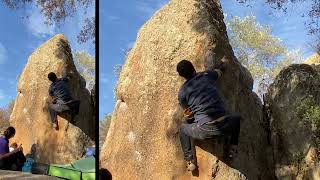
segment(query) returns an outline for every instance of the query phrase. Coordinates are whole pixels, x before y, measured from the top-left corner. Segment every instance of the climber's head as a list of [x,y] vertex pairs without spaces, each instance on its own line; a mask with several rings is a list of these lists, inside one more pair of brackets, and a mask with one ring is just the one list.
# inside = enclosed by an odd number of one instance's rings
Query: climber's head
[[3,134],[6,138],[6,139],[10,139],[10,138],[14,137],[15,133],[15,128],[11,126],[9,127],[5,130]]
[[48,75],[48,79],[53,82],[55,82],[57,79],[57,77],[55,73],[54,72],[50,72]]
[[176,68],[178,73],[180,73],[178,74],[188,80],[189,79],[191,79],[196,73],[196,71],[193,65],[190,61],[186,60],[183,60],[178,63]]

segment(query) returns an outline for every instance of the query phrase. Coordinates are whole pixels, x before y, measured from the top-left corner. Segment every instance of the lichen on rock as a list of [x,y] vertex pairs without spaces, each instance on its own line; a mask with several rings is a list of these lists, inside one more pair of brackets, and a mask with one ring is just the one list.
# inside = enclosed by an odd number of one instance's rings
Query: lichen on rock
[[291,179],[319,179],[319,175],[315,176],[311,178],[311,175],[319,171],[318,163],[320,136],[319,126],[320,120],[320,95],[319,91],[320,85],[320,71],[319,66],[303,64],[294,64],[282,70],[268,90],[265,98],[270,110],[270,116],[271,138],[275,163],[275,171],[278,179],[293,178]]

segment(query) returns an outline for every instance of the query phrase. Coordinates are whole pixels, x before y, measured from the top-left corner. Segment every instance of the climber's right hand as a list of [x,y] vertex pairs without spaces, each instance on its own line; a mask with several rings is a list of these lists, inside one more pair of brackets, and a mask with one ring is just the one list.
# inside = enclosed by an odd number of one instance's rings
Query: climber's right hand
[[57,98],[53,97],[52,99],[52,103],[55,104],[57,103]]
[[218,69],[220,69],[223,73],[225,71],[227,62],[228,62],[228,58],[227,60],[226,56],[222,56],[224,57],[222,58],[220,63],[218,67]]
[[193,117],[193,114],[190,107],[189,107],[185,109],[184,110],[184,116],[185,118],[189,118]]

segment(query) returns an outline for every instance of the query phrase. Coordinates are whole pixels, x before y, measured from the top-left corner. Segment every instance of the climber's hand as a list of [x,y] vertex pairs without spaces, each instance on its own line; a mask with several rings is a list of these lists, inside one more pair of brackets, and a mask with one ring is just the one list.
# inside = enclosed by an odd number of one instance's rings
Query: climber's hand
[[190,107],[189,107],[185,109],[184,110],[184,115],[186,118],[190,118],[194,115],[193,114]]
[[52,98],[52,103],[55,104],[56,104],[57,100],[57,98],[53,97]]
[[226,56],[222,56],[224,57],[220,60],[219,66],[218,64],[217,67],[214,69],[218,74],[219,79],[223,74],[226,68],[226,63],[228,62],[228,58],[227,60]]
[[191,118],[186,118],[185,121],[186,123],[190,124],[194,122],[194,117],[189,117]]
[[223,56],[223,58],[221,60],[222,63],[227,63],[228,62],[228,58],[227,60],[226,56]]
[[207,58],[212,58],[213,56],[213,52],[210,48],[206,53],[206,58],[209,59]]

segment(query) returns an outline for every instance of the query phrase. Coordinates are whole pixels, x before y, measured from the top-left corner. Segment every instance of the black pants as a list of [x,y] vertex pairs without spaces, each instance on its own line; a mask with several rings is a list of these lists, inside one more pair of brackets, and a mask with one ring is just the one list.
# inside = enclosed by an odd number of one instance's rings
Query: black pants
[[[26,159],[23,153],[24,152],[18,151],[20,152],[15,153],[8,157],[1,160],[0,161],[0,169],[7,170],[14,170],[21,171],[22,168]],[[14,164],[17,169],[12,169],[12,167]]]
[[66,104],[58,103],[52,104],[54,103],[50,103],[48,108],[50,116],[51,121],[52,123],[56,123],[57,119],[57,113],[62,113],[70,110],[70,109]]
[[184,152],[184,157],[186,161],[190,161],[193,160],[193,156],[191,144],[191,138],[197,139],[201,140],[214,138],[214,137],[222,135],[229,135],[231,136],[230,140],[230,144],[235,145],[239,144],[238,143],[239,134],[240,130],[240,116],[227,116],[223,122],[218,123],[214,124],[206,123],[200,126],[200,125],[196,123],[192,123],[184,122],[180,127],[180,140],[183,152]]

